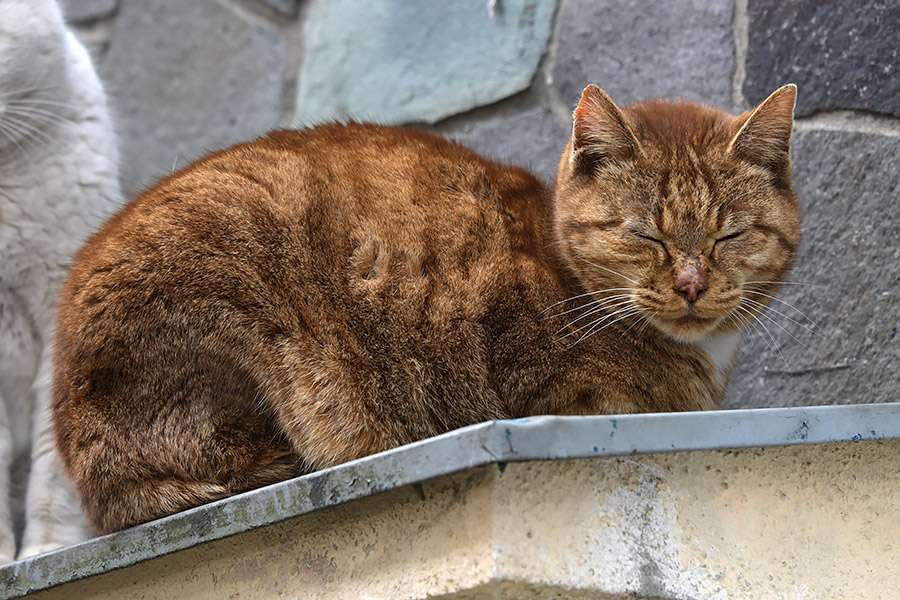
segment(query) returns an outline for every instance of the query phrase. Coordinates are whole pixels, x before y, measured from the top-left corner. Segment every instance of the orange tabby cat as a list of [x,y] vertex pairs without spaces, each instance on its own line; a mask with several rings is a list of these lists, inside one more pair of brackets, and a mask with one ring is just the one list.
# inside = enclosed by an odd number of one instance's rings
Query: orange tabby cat
[[552,193],[529,173],[484,159],[459,145],[415,130],[352,124],[284,131],[213,154],[171,176],[136,198],[98,232],[78,254],[61,298],[54,387],[58,447],[96,532],[109,532],[233,494],[481,421],[541,414],[583,414],[710,409],[722,399],[742,327],[758,314],[788,270],[800,238],[798,203],[791,187],[789,149],[796,87],[784,86],[750,114],[735,116],[694,104],[651,101],[620,110],[597,86],[588,86],[582,95]]

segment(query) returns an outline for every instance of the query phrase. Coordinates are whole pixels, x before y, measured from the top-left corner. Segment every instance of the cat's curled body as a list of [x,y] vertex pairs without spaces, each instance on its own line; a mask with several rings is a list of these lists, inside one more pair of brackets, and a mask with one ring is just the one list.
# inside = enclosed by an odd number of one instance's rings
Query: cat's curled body
[[[734,317],[739,305],[744,282],[781,282],[799,239],[797,202],[791,188],[788,152],[795,88],[782,88],[748,118],[681,103],[649,103],[621,111],[593,85],[583,94],[553,192],[525,171],[493,163],[454,143],[413,130],[350,124],[274,134],[203,158],[139,196],[100,230],[77,257],[61,299],[54,395],[59,448],[96,532],[112,531],[208,501],[484,420],[540,414],[584,414],[709,409],[721,400],[744,316]],[[773,295],[778,284],[766,283],[755,289]]]
[[57,457],[50,413],[51,350],[55,305],[72,256],[92,232],[121,205],[118,177],[118,153],[104,93],[87,52],[65,25],[55,0],[3,0],[0,4],[0,563],[81,541],[88,535],[78,502]]

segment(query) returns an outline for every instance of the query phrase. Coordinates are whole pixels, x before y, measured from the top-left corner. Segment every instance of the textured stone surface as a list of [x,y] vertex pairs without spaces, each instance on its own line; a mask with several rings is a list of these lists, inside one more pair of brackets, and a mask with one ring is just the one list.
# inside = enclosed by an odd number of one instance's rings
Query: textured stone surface
[[305,29],[306,46],[299,80],[298,117],[304,124],[346,118],[387,122],[437,121],[445,117],[500,100],[530,86],[550,34],[556,1],[504,0],[497,5],[492,18],[486,0],[462,0],[454,2],[411,2],[407,0],[317,0],[310,8]]
[[247,140],[277,125],[281,121],[285,49],[280,33],[258,21],[236,14],[216,0],[145,0],[122,4],[100,72],[111,96],[122,142],[121,169],[124,189],[129,195],[171,171],[174,163],[181,167],[209,151],[237,141]]
[[111,16],[116,10],[120,0],[59,0],[59,3],[63,10],[67,21],[76,23],[101,19]]
[[786,2],[779,0],[750,0],[748,4],[749,42],[744,93],[751,105],[761,101],[774,89],[788,82],[795,82],[799,88],[797,111],[798,115],[808,115],[818,110],[841,109],[863,109],[900,116],[900,17],[900,4],[894,0],[865,0],[858,2],[821,2],[817,0]]
[[[772,305],[786,317],[770,311],[763,322],[783,349],[783,359],[760,327],[741,352],[739,367],[730,386],[726,407],[753,407],[794,405],[837,404],[900,401],[900,244],[900,220],[897,212],[900,176],[896,158],[900,155],[900,137],[834,132],[803,132],[794,137],[795,184],[804,207],[804,241],[788,280],[819,286],[785,286],[778,297],[798,308],[821,327],[823,334],[816,335],[804,328],[817,329],[795,310],[779,301]],[[791,322],[786,315],[806,326]]]
[[548,110],[538,108],[511,115],[488,120],[468,123],[445,132],[446,136],[457,140],[486,156],[504,163],[525,167],[538,175],[548,183],[552,183],[555,179],[557,163],[568,138],[569,127]]
[[677,0],[649,3],[632,0],[567,0],[561,9],[557,51],[553,68],[553,78],[564,100],[574,106],[586,84],[597,83],[618,103],[622,104],[653,97],[681,98],[705,102],[725,108],[731,107],[731,84],[734,67],[734,48],[731,24],[733,8],[730,0]]

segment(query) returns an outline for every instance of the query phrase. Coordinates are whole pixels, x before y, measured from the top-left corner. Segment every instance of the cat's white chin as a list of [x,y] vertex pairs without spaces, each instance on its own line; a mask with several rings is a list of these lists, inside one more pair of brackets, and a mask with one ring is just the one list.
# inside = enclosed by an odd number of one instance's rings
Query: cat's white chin
[[722,323],[723,317],[707,318],[689,314],[684,316],[672,319],[655,319],[653,325],[661,332],[677,340],[687,342],[698,342],[715,334]]

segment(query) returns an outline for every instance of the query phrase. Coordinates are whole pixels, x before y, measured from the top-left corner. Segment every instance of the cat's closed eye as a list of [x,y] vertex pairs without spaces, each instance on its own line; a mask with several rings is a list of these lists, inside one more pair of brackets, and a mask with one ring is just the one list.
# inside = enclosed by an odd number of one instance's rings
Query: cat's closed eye
[[716,244],[736,239],[744,235],[746,233],[745,229],[740,231],[738,231],[718,237],[715,241]]
[[641,239],[646,241],[660,246],[665,247],[665,244],[659,239],[650,235],[639,233],[635,233],[636,236]]

